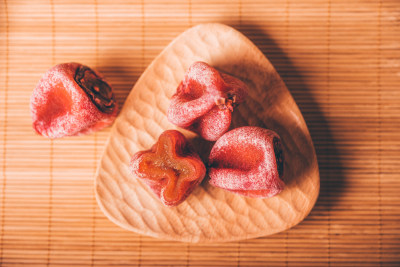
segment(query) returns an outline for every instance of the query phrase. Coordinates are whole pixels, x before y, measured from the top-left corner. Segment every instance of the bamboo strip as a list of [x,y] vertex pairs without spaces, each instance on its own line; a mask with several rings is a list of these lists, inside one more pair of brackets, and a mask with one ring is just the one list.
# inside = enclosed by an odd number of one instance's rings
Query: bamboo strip
[[[8,2],[9,31],[7,41],[4,5],[0,5],[0,106],[1,164],[5,170],[1,179],[7,178],[0,188],[4,198],[0,212],[4,216],[1,266],[21,265],[44,266],[96,265],[101,266],[139,264],[143,266],[167,265],[218,266],[277,266],[281,265],[320,266],[326,265],[343,266],[397,266],[400,261],[398,176],[399,154],[399,68],[398,1],[369,2],[365,1],[248,1],[233,2],[191,1],[191,23],[219,21],[235,26],[249,36],[270,59],[284,79],[304,114],[316,147],[321,175],[322,189],[316,207],[304,222],[289,231],[272,237],[227,244],[189,245],[157,240],[128,233],[116,227],[102,216],[93,204],[91,181],[96,147],[99,155],[109,130],[98,133],[97,143],[93,136],[54,142],[51,235],[48,236],[49,142],[34,135],[31,129],[28,104],[31,91],[45,70],[51,66],[51,42],[49,2],[43,1],[28,4],[22,0]],[[96,41],[99,46],[99,64],[102,71],[111,81],[119,95],[121,104],[146,65],[177,35],[189,26],[188,4],[176,1],[171,5],[153,1],[145,1],[143,10],[140,2],[98,1],[99,36],[94,31],[96,25],[93,1],[55,1],[55,49],[57,62],[78,60],[94,66]],[[8,101],[4,100],[4,84],[8,84]],[[6,66],[10,75],[5,75]],[[3,119],[6,111],[8,120]]]

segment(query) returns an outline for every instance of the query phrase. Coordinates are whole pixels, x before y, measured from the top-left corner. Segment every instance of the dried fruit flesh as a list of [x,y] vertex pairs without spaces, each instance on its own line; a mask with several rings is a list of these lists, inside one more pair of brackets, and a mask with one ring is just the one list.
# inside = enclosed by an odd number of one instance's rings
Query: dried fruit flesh
[[259,127],[245,126],[230,131],[223,135],[214,145],[210,153],[209,160],[209,167],[210,184],[244,196],[259,198],[271,197],[281,192],[284,187],[284,182],[282,181],[284,160],[281,141],[279,136],[273,131],[265,129]]
[[161,134],[157,142],[149,150],[137,152],[131,159],[131,171],[136,177],[140,179],[151,188],[154,193],[159,197],[163,204],[170,206],[176,206],[186,199],[195,188],[204,178],[206,171],[205,166],[198,155],[183,135],[179,131],[173,130],[167,130]]
[[248,88],[243,82],[236,78],[225,73],[221,73],[206,63],[202,62],[195,62],[188,69],[183,80],[178,87],[176,93],[172,96],[170,105],[167,112],[167,116],[170,122],[178,126],[192,131],[198,134],[203,138],[210,141],[215,141],[227,131],[231,123],[231,114],[236,106],[245,100],[247,94]]
[[64,63],[55,66],[45,73],[34,90],[31,99],[30,106],[34,130],[39,134],[49,138],[60,138],[66,136],[70,136],[86,134],[99,130],[111,124],[114,120],[118,111],[117,104],[111,86],[96,72],[88,67],[78,63]]

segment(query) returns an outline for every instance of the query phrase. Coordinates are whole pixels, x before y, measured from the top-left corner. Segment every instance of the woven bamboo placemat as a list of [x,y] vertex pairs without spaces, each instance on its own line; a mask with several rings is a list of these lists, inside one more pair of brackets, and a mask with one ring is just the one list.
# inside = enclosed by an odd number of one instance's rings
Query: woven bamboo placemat
[[[151,266],[159,265],[182,266],[265,266],[284,265],[323,266],[327,265],[396,266],[400,265],[400,133],[400,4],[397,0],[387,1],[310,1],[128,1],[116,0],[70,1],[48,0],[44,1],[2,0],[0,4],[0,159],[1,165],[0,198],[0,261],[2,266],[26,265],[31,266],[112,266],[128,265]],[[274,64],[303,112],[316,148],[321,178],[321,191],[316,206],[306,220],[292,229],[272,236],[244,241],[219,244],[189,244],[159,240],[125,231],[108,221],[100,211],[94,199],[93,178],[109,129],[88,136],[50,141],[35,134],[32,129],[29,108],[30,94],[43,73],[56,63],[76,61],[96,68],[106,76],[115,89],[119,104],[123,104],[128,93],[147,65],[172,39],[189,27],[203,22],[220,22],[234,27],[251,39]]]

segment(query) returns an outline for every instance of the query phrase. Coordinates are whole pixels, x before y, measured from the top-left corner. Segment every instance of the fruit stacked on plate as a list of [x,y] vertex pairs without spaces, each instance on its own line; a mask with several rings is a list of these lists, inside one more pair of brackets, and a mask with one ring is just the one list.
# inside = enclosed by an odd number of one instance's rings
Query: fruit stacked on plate
[[216,141],[210,153],[206,167],[180,131],[172,130],[165,131],[160,137],[157,143],[149,150],[137,152],[131,160],[131,170],[134,175],[146,183],[165,205],[173,206],[182,202],[204,178],[206,168],[210,177],[209,184],[224,189],[230,192],[253,198],[265,198],[274,196],[283,190],[285,184],[282,180],[284,160],[280,137],[273,131],[258,127],[245,126],[228,131],[231,125],[232,115],[236,106],[245,101],[248,89],[245,83],[229,74],[223,73],[203,62],[196,62],[190,66],[176,92],[172,97],[167,114],[169,121],[177,126],[194,132],[207,141]]

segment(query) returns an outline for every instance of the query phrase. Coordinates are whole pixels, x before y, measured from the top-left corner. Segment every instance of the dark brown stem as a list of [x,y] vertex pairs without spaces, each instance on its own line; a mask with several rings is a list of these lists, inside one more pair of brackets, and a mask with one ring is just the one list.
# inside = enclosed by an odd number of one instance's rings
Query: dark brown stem
[[91,69],[86,66],[82,65],[77,68],[74,79],[77,83],[85,92],[96,107],[102,112],[107,114],[112,113],[115,107],[115,99],[113,94],[112,89],[108,83],[103,80]]
[[229,109],[232,113],[234,108],[235,107],[237,106],[236,99],[236,95],[229,93],[228,93],[226,97],[222,97],[220,98],[215,101],[217,106],[221,109]]
[[280,142],[279,138],[274,137],[273,140],[273,144],[275,157],[278,171],[279,177],[282,178],[284,169],[283,167],[284,165],[284,156],[283,154],[281,140]]

